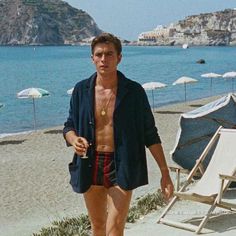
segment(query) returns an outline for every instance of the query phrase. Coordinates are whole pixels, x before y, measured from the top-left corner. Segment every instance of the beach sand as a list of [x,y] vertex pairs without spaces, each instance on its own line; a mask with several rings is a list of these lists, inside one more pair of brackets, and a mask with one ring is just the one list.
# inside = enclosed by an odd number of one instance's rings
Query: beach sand
[[[15,136],[11,136],[0,139],[0,187],[1,191],[0,198],[0,236],[28,236],[38,232],[43,227],[49,226],[53,220],[61,220],[65,217],[75,217],[87,212],[81,195],[73,192],[69,184],[68,163],[72,160],[73,152],[71,148],[66,147],[61,131],[62,127],[55,127],[53,128]],[[163,144],[164,150],[168,164],[173,164],[169,157],[169,153],[174,146],[180,114],[217,99],[213,97],[184,103],[171,105],[159,108],[154,113],[157,125]],[[133,201],[139,196],[152,192],[159,188],[160,174],[159,170],[150,155],[148,150],[147,155],[149,171],[149,185],[141,187],[134,191]],[[139,227],[155,227],[159,227],[164,231],[171,227],[163,226],[157,226],[154,221],[156,217],[151,214],[144,219],[135,224],[128,224],[125,235],[142,235],[146,234],[144,229],[143,233],[137,233],[137,231],[142,232]]]

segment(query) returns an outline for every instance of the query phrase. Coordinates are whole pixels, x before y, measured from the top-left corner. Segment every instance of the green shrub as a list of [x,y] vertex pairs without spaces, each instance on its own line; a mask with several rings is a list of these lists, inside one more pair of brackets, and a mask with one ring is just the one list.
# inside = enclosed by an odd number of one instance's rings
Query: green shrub
[[41,229],[39,233],[35,234],[32,235],[35,236],[89,236],[90,234],[90,230],[91,228],[88,216],[83,214],[82,214],[77,218],[65,218],[61,221],[55,221],[53,222],[51,227],[43,228]]
[[155,210],[156,210],[165,205],[165,201],[160,190],[157,191],[157,192],[150,194],[145,195],[145,196],[138,199],[137,200],[135,205],[130,208],[127,219],[127,222],[132,223],[133,223],[141,217]]

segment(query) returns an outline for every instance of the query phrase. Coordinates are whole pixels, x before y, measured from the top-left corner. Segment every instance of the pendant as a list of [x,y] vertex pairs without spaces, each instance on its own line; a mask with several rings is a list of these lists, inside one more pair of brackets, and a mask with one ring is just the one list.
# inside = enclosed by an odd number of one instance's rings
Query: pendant
[[105,108],[102,109],[100,114],[102,115],[100,116],[105,116],[106,115],[106,111],[103,109]]

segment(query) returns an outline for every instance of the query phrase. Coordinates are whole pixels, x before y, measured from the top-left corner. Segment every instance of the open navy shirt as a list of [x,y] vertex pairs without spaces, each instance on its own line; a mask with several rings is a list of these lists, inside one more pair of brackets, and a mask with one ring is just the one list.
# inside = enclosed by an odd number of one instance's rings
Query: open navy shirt
[[[161,143],[157,130],[152,112],[145,92],[141,85],[125,77],[122,73],[118,71],[118,86],[114,112],[113,117],[114,139],[114,154],[117,182],[120,187],[126,190],[131,190],[140,186],[148,183],[147,166],[146,159],[145,146],[148,147],[153,144],[157,143]],[[70,105],[69,116],[64,125],[63,134],[65,135],[69,131],[74,130],[77,135],[84,137],[88,140],[90,146],[87,153],[88,159],[79,158],[75,153],[72,163],[69,164],[69,169],[71,176],[70,182],[75,192],[82,193],[86,192],[92,184],[92,169],[94,161],[95,143],[95,122],[94,109],[95,85],[97,74],[95,73],[88,79],[78,82],[75,87],[71,98]]]

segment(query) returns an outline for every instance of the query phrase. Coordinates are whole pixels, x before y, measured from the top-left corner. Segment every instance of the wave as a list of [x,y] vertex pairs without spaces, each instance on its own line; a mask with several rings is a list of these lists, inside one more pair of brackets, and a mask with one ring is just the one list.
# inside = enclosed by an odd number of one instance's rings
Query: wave
[[35,131],[32,130],[30,131],[19,132],[13,133],[4,133],[0,134],[0,139],[6,137],[12,136],[16,136],[25,134],[29,134]]

